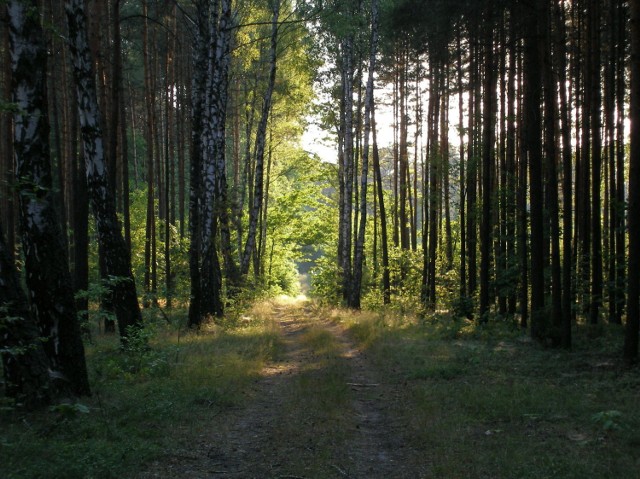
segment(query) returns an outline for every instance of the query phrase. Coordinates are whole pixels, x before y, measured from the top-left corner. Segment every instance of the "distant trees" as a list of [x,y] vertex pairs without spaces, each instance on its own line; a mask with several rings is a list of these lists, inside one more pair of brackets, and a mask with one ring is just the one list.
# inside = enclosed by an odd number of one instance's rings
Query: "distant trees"
[[[382,279],[377,265],[365,266],[364,275],[374,281],[360,285],[351,275],[354,224],[372,220],[379,235],[387,221],[393,226],[389,286],[380,288],[385,301],[405,295],[421,296],[423,310],[451,306],[452,281],[458,282],[456,307],[483,320],[493,316],[516,317],[541,342],[570,348],[572,325],[579,315],[593,325],[605,319],[618,324],[622,318],[627,270],[625,248],[636,243],[631,232],[625,236],[625,225],[634,215],[625,213],[626,187],[631,191],[632,173],[625,172],[626,69],[632,64],[626,33],[630,4],[614,0],[541,0],[524,4],[502,1],[423,2],[400,0],[383,5],[379,83],[387,86],[395,139],[382,163],[388,167],[386,179],[374,162],[373,182],[380,194],[357,182],[351,169],[367,161],[362,99],[365,41],[337,18],[326,15],[321,36],[335,62],[333,107],[340,106],[340,114],[326,115],[338,131],[339,223],[337,264],[342,273],[342,296],[348,305],[346,292],[353,287],[369,292]],[[324,5],[328,12],[340,11],[350,25],[368,18],[369,12],[350,2]],[[376,209],[388,200],[390,209],[363,221],[352,208],[359,195],[370,195],[367,203]],[[380,258],[383,241],[372,237],[363,257]],[[418,266],[410,254],[421,243],[422,263]],[[458,131],[456,147],[449,140],[454,117]],[[417,271],[421,276],[419,292],[415,289]],[[450,97],[458,96],[456,108]]]

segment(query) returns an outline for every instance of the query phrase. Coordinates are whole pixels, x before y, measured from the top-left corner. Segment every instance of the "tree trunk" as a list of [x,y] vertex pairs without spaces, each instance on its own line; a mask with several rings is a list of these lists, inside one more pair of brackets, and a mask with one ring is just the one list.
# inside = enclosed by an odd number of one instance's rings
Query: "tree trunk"
[[48,405],[51,400],[51,396],[49,372],[50,364],[43,348],[37,324],[31,314],[27,300],[22,290],[13,261],[13,252],[7,249],[7,245],[4,239],[4,233],[0,226],[0,295],[2,299],[0,303],[0,349],[2,353],[2,363],[6,395],[14,399],[16,404],[29,410]]
[[566,50],[566,40],[564,6],[560,3],[565,0],[557,0],[555,11],[556,29],[559,63],[558,68],[559,73],[560,109],[562,144],[563,179],[562,183],[563,203],[563,226],[562,288],[562,326],[561,338],[562,347],[569,349],[571,345],[571,334],[573,301],[574,297],[573,272],[573,247],[572,243],[573,209],[572,201],[573,197],[573,173],[571,139],[571,127],[569,111],[569,102],[567,97]]
[[376,60],[378,36],[378,0],[371,0],[372,11],[371,26],[371,40],[367,82],[365,96],[364,127],[364,134],[360,188],[360,220],[354,258],[352,291],[349,301],[349,307],[359,309],[361,292],[363,262],[364,258],[365,234],[367,211],[367,191],[369,163],[369,138],[371,130],[371,113],[374,107],[374,75],[376,67]]
[[208,0],[201,0],[196,3],[197,14],[194,36],[193,60],[191,121],[192,125],[191,140],[189,206],[189,226],[190,246],[189,250],[190,290],[189,316],[188,323],[189,327],[196,328],[200,326],[202,320],[201,307],[202,296],[201,283],[201,212],[200,201],[202,194],[202,176],[203,134],[206,85],[206,73],[208,38],[209,33],[208,26],[209,7]]
[[382,278],[383,300],[383,304],[390,304],[391,300],[391,292],[388,245],[388,231],[387,218],[384,197],[384,191],[381,174],[379,153],[377,141],[377,134],[375,116],[375,102],[371,110],[371,116],[372,134],[373,142],[372,146],[374,174],[376,175],[377,196],[378,200],[380,218],[381,240],[383,276]]
[[562,282],[560,240],[558,186],[557,133],[557,91],[559,87],[555,80],[553,71],[551,49],[551,31],[548,19],[548,9],[546,5],[550,5],[550,2],[546,2],[542,17],[542,36],[545,43],[543,72],[545,116],[544,117],[545,143],[544,147],[546,160],[547,208],[548,221],[550,225],[551,259],[551,313],[549,335],[555,347],[562,344]]
[[543,340],[547,336],[544,293],[544,239],[543,208],[544,203],[541,146],[542,131],[541,116],[542,84],[542,57],[544,40],[541,34],[540,24],[542,15],[546,15],[542,0],[535,0],[528,10],[525,20],[524,77],[524,91],[523,107],[524,133],[523,138],[525,150],[528,158],[530,185],[531,231],[531,334],[534,339]]
[[478,319],[482,322],[486,322],[490,304],[490,286],[491,252],[493,223],[492,208],[492,192],[495,133],[495,115],[496,107],[495,103],[496,79],[493,47],[494,23],[490,6],[487,11],[485,39],[485,62],[486,66],[484,82],[484,90],[482,148],[482,219],[480,231],[481,254],[480,275],[480,315]]
[[467,287],[466,250],[467,245],[466,236],[466,203],[465,166],[466,162],[465,155],[464,130],[464,111],[463,107],[464,103],[463,64],[461,38],[462,34],[459,30],[457,37],[457,77],[458,85],[459,147],[459,166],[460,170],[459,177],[460,204],[459,208],[460,220],[459,228],[460,240],[460,299],[466,298],[467,294]]
[[267,124],[271,107],[272,97],[275,83],[277,68],[277,50],[278,34],[279,0],[273,1],[273,11],[271,41],[269,56],[270,67],[268,84],[264,99],[261,118],[256,133],[256,146],[255,150],[256,158],[255,179],[253,203],[251,207],[249,219],[249,230],[242,257],[240,272],[241,276],[246,276],[249,270],[250,262],[256,247],[257,233],[257,228],[263,199],[264,181],[263,174]]
[[67,254],[62,241],[60,226],[52,201],[52,183],[49,142],[49,130],[46,99],[46,50],[39,16],[32,13],[38,11],[36,2],[10,1],[8,7],[12,59],[13,89],[13,100],[17,107],[14,117],[14,143],[17,187],[19,192],[21,232],[27,284],[40,334],[45,338],[44,348],[54,372],[61,380],[58,387],[78,396],[90,393],[83,347],[68,267]]
[[631,62],[630,91],[631,95],[630,106],[631,131],[630,140],[629,198],[628,222],[629,236],[627,299],[627,317],[624,346],[624,359],[628,364],[636,363],[638,359],[638,351],[640,320],[640,180],[640,0],[630,0],[631,28]]
[[69,26],[69,35],[75,74],[78,102],[78,111],[82,128],[83,148],[85,158],[88,189],[97,229],[99,242],[102,246],[105,257],[106,274],[117,279],[111,288],[110,299],[114,307],[122,340],[126,341],[131,328],[140,328],[142,321],[136,291],[135,283],[131,270],[130,255],[121,232],[116,212],[115,200],[109,187],[101,130],[99,123],[100,116],[93,76],[91,56],[87,39],[84,5],[81,0],[68,0],[67,5],[67,15]]
[[590,0],[590,5],[588,15],[589,52],[587,54],[591,61],[589,72],[592,91],[588,114],[591,120],[592,154],[591,211],[591,252],[592,278],[590,314],[590,324],[597,324],[602,300],[603,283],[602,258],[601,197],[601,172],[602,168],[601,133],[601,118],[600,114],[601,102],[600,55],[600,0]]

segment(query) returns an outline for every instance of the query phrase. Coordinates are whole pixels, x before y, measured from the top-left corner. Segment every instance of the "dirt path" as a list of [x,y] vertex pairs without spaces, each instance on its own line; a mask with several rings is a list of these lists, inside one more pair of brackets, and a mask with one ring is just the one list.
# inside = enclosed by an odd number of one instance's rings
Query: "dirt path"
[[[190,454],[176,454],[154,464],[142,477],[147,478],[277,478],[281,479],[342,478],[365,479],[415,478],[428,477],[428,465],[418,452],[409,447],[403,433],[406,429],[400,421],[398,412],[403,407],[402,396],[396,386],[381,382],[367,360],[340,326],[315,315],[314,310],[301,303],[280,303],[273,306],[273,318],[280,328],[284,347],[282,356],[264,369],[261,379],[254,384],[250,399],[245,407],[224,412],[205,434],[200,436]],[[334,388],[343,402],[337,407],[322,403],[322,394],[314,388],[320,384],[325,388]],[[316,337],[325,336],[325,343],[330,343],[332,353],[319,352],[308,339],[312,333]]]

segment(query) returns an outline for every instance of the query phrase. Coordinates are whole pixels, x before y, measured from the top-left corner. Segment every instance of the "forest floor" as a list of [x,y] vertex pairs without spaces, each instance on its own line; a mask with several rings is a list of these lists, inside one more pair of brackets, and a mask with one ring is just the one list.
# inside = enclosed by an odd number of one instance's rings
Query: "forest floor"
[[423,452],[409,446],[407,437],[408,429],[397,412],[402,406],[402,397],[396,384],[385,381],[340,323],[318,316],[318,310],[302,300],[280,300],[268,314],[279,331],[281,347],[275,361],[268,363],[253,384],[247,401],[240,407],[230,409],[215,418],[215,423],[204,425],[190,444],[189,450],[173,451],[151,465],[140,478],[290,478],[415,478],[430,477],[428,461]]
[[573,351],[561,351],[534,343],[513,319],[493,318],[485,325],[457,318],[443,310],[421,319],[400,304],[371,311],[354,312],[294,298],[281,298],[233,306],[218,324],[210,323],[198,331],[184,330],[185,311],[146,311],[142,341],[122,350],[116,337],[96,331],[86,346],[93,395],[34,413],[20,412],[0,397],[0,477],[8,479],[46,478],[91,479],[137,478],[288,479],[551,478],[637,479],[640,468],[640,368],[626,368],[620,357],[623,329],[616,325],[575,325]]

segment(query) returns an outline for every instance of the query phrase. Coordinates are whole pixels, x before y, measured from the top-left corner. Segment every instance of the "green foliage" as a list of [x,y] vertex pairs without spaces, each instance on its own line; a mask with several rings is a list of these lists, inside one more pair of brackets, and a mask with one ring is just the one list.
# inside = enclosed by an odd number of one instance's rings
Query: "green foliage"
[[0,112],[6,113],[10,113],[14,114],[19,112],[20,110],[17,104],[13,102],[9,102],[2,100],[0,100]]
[[62,418],[70,418],[74,417],[79,414],[90,414],[90,408],[80,403],[62,403],[55,405],[49,407],[49,411],[57,414]]
[[622,419],[623,417],[623,413],[617,410],[609,410],[603,411],[597,413],[592,416],[592,421],[602,427],[605,432],[612,431],[621,430],[623,427]]
[[316,266],[310,270],[312,285],[311,294],[320,301],[330,304],[338,304],[341,300],[341,290],[342,286],[341,279],[341,271],[336,262],[336,260],[330,257],[323,257],[317,260]]

